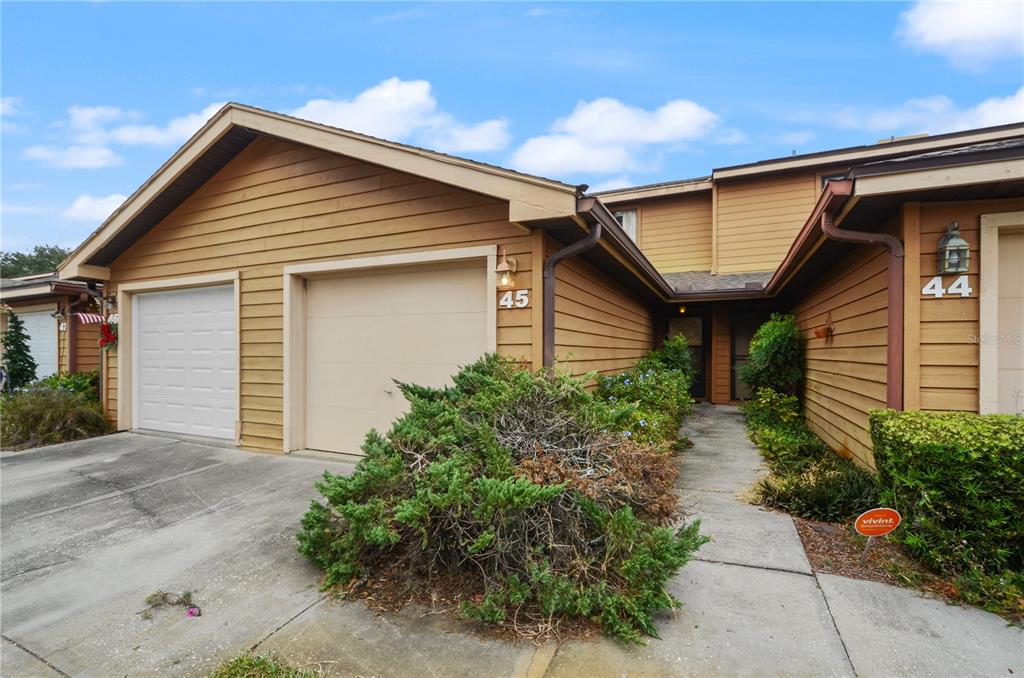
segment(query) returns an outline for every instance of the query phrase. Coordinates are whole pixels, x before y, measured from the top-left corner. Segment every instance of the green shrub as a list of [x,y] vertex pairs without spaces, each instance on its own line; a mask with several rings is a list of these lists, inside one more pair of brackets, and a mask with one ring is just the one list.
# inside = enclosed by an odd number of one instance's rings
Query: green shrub
[[755,489],[755,496],[758,502],[804,518],[832,522],[848,521],[863,512],[878,505],[878,489],[876,481],[871,473],[829,451],[820,451],[816,457],[804,457],[800,463],[773,473],[759,481]]
[[936,413],[879,410],[869,416],[875,459],[879,472],[884,502],[901,512],[904,521],[897,534],[917,556],[940,571],[950,575],[978,572],[1002,576],[1004,572],[1024,573],[1024,417],[1008,415],[979,415],[952,412]]
[[85,394],[39,386],[24,389],[0,398],[0,447],[7,448],[34,447],[70,441],[109,433],[113,428],[97,403],[89,399]]
[[748,426],[752,429],[768,426],[797,427],[803,425],[803,415],[800,407],[799,400],[796,396],[782,394],[769,387],[761,387],[756,391],[751,399],[741,404],[740,409],[744,415]]
[[769,320],[760,326],[750,342],[748,362],[740,367],[739,377],[754,390],[767,387],[784,394],[796,394],[803,376],[803,345],[799,326],[794,315],[772,314]]
[[4,344],[3,361],[6,368],[8,383],[6,387],[12,389],[22,388],[36,379],[37,364],[31,355],[28,344],[28,335],[24,328],[24,323],[15,313],[11,312],[8,317],[7,328],[0,337],[0,343]]
[[754,501],[805,518],[833,522],[843,522],[854,518],[862,512],[877,505],[878,497],[877,481],[870,472],[835,454],[807,427],[796,396],[782,394],[768,387],[761,387],[741,408],[746,420],[750,439],[759,447],[771,473],[756,484],[753,494]]
[[99,373],[97,369],[87,372],[68,373],[59,375],[52,375],[42,379],[37,384],[49,388],[61,389],[76,393],[82,393],[91,401],[98,403],[100,399],[99,394]]
[[350,477],[327,473],[317,486],[325,502],[313,501],[298,535],[299,551],[324,569],[324,587],[356,583],[398,562],[410,576],[429,577],[442,568],[479,587],[479,596],[464,602],[464,613],[481,621],[548,624],[562,616],[595,618],[607,633],[632,643],[654,633],[653,612],[676,605],[664,585],[704,541],[695,522],[677,529],[658,525],[670,520],[677,504],[673,489],[676,472],[671,457],[622,435],[633,406],[621,406],[589,393],[583,385],[591,378],[529,372],[491,354],[458,372],[449,388],[435,389],[400,383],[410,407],[385,436],[371,430],[362,447],[365,454]]
[[598,383],[597,395],[614,406],[629,406],[626,432],[640,442],[659,443],[676,438],[683,418],[692,411],[694,402],[690,392],[693,376],[693,357],[685,338],[680,335],[665,342],[663,347],[652,352],[631,369],[615,375],[601,378]]

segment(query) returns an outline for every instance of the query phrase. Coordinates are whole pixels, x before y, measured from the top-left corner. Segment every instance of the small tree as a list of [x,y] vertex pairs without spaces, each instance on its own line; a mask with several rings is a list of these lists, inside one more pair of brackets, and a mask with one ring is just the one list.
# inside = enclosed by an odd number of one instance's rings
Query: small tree
[[4,348],[3,361],[7,368],[11,388],[19,388],[33,382],[36,378],[37,365],[29,350],[28,341],[29,337],[25,330],[23,321],[13,312],[8,317],[8,326],[0,339]]
[[26,275],[51,272],[70,254],[71,250],[55,245],[37,245],[33,249],[22,252],[0,252],[0,277],[9,278]]
[[802,380],[804,365],[803,347],[799,326],[794,315],[772,314],[769,320],[760,326],[751,340],[749,351],[749,362],[740,368],[739,375],[741,379],[755,390],[764,387],[768,387],[780,393],[795,395]]

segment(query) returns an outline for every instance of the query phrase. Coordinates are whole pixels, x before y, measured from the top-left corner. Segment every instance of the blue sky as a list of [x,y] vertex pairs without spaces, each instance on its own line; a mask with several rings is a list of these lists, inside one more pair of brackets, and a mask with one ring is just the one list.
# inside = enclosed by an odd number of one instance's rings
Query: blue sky
[[76,246],[225,100],[242,102],[598,188],[648,183],[707,174],[713,168],[785,155],[874,142],[890,135],[944,131],[1024,120],[1024,23],[1019,2],[962,4],[898,3],[418,4],[240,4],[4,3],[2,7],[0,93],[3,97],[0,196],[3,250],[20,249],[44,242]]

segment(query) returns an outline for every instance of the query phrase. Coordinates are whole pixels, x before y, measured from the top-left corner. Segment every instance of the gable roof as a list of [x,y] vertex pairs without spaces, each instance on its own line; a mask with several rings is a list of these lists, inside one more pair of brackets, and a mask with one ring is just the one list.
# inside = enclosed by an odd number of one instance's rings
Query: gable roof
[[380,165],[507,201],[509,205],[509,220],[515,222],[575,216],[579,192],[577,187],[557,181],[404,144],[389,141],[236,103],[228,103],[201,128],[59,266],[61,278],[105,280],[109,278],[109,264],[137,239],[146,233],[260,135],[272,136]]

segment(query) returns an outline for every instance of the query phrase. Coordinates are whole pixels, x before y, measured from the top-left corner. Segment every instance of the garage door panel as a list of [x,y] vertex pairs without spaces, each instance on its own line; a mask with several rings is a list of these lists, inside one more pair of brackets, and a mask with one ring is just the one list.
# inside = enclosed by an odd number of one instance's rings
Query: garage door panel
[[40,311],[23,313],[17,315],[23,322],[25,331],[28,335],[28,351],[36,363],[36,378],[41,378],[57,373],[57,322],[50,311]]
[[343,360],[345,356],[357,353],[370,361],[392,362],[396,355],[415,349],[414,344],[432,344],[431,353],[421,359],[448,364],[464,358],[464,342],[467,334],[475,336],[478,343],[486,340],[486,328],[487,315],[484,311],[459,314],[439,314],[435,316],[403,316],[377,317],[371,323],[349,318],[325,318],[311,319],[307,327],[310,351],[329,360]]
[[237,402],[237,357],[233,285],[137,295],[136,299],[137,339],[135,350],[136,390],[136,408],[135,423],[137,427],[202,436],[234,439]]
[[363,272],[307,281],[306,310],[306,447],[357,454],[370,427],[385,433],[408,406],[394,380],[438,387],[452,383],[450,378],[461,366],[474,361],[488,349],[488,292],[486,270],[482,262],[463,262],[424,267],[407,267]]

